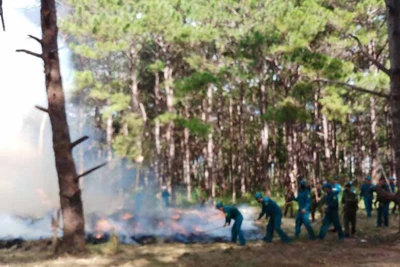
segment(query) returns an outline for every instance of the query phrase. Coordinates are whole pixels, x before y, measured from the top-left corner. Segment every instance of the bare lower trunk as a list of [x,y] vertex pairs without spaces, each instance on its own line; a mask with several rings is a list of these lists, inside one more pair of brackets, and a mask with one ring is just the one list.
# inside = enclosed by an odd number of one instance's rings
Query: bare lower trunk
[[74,161],[71,150],[71,143],[65,108],[65,99],[63,91],[57,43],[58,33],[55,0],[41,0],[41,15],[42,43],[46,88],[48,99],[48,112],[51,123],[53,135],[53,147],[54,151],[60,191],[60,200],[63,222],[63,231],[62,250],[69,252],[82,252],[85,248],[85,231],[84,224],[83,207],[79,182]]
[[240,176],[241,188],[241,193],[242,195],[246,193],[246,185],[245,164],[245,148],[246,148],[245,144],[244,127],[245,127],[244,120],[244,113],[245,97],[244,86],[241,82],[240,87],[240,102],[238,106],[239,129],[239,136],[240,156],[240,160],[238,164],[238,172]]
[[261,137],[261,159],[262,173],[261,177],[263,178],[265,191],[266,195],[269,196],[271,195],[270,179],[269,174],[269,165],[268,161],[269,155],[269,128],[267,123],[264,118],[265,113],[266,115],[267,107],[266,92],[265,87],[264,80],[262,75],[260,75],[261,84],[260,85],[260,103],[259,101],[260,114],[262,122]]
[[[170,120],[167,127],[166,137],[169,149],[168,148],[167,161],[167,184],[169,192],[172,190],[171,185],[174,171],[173,166],[175,155],[174,129],[174,121]],[[167,65],[164,69],[164,75],[165,87],[167,103],[167,108],[169,113],[173,114],[174,110],[173,100],[172,77],[172,69]]]
[[374,182],[377,183],[379,178],[378,175],[378,165],[379,167],[378,160],[378,146],[377,127],[376,106],[375,99],[374,97],[370,97],[370,106],[371,126],[371,145],[370,149],[371,155],[370,154],[371,160],[371,175],[373,179]]
[[323,132],[324,143],[325,153],[325,172],[326,174],[330,174],[331,170],[331,156],[329,142],[329,136],[328,121],[325,115],[322,116]]
[[[190,157],[189,136],[189,129],[185,127],[184,132],[184,164],[183,162],[185,180],[187,187],[187,201],[191,202],[192,198],[192,192],[191,194],[192,188],[191,182],[190,163]],[[186,101],[185,110],[185,118],[189,120],[189,101]]]
[[232,202],[235,203],[236,201],[236,159],[234,145],[235,147],[235,137],[234,127],[233,106],[233,100],[231,94],[229,94],[229,113],[230,133],[230,142],[231,140],[230,147],[230,171],[232,190]]
[[389,172],[390,176],[395,176],[395,162],[394,155],[393,146],[392,121],[390,112],[389,108],[390,109],[388,105],[386,105],[385,108],[386,128],[387,147],[386,156],[389,168]]
[[[162,183],[161,168],[160,160],[161,158],[161,153],[160,132],[160,124],[159,120],[155,119],[154,131],[155,145],[156,149],[155,168],[156,178],[160,185]],[[158,71],[153,74],[155,75],[154,94],[154,99],[156,115],[159,115],[160,111],[160,94],[159,90],[160,78]]]
[[[215,197],[215,194],[216,184],[214,172],[214,150],[213,133],[213,129],[211,126],[211,130],[208,135],[207,150],[206,169],[206,173],[207,177],[206,182],[210,182],[211,184],[211,197],[214,201]],[[209,86],[208,84],[207,95],[207,107],[206,112],[207,122],[211,125],[212,121],[211,121],[213,102],[212,95],[213,97],[213,86],[211,83]]]

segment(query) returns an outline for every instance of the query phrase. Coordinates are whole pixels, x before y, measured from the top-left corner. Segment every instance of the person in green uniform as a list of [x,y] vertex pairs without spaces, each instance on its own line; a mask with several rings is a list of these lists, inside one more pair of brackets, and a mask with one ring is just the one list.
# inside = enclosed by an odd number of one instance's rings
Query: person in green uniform
[[241,213],[236,207],[232,206],[225,206],[220,202],[216,204],[216,208],[223,212],[224,212],[226,220],[225,221],[224,227],[230,225],[232,219],[235,221],[232,228],[231,233],[231,241],[234,243],[238,242],[237,241],[238,236],[239,238],[239,244],[243,247],[246,243],[246,241],[241,230],[241,226],[243,221],[243,217]]
[[[345,232],[345,237],[350,237],[350,231],[353,236],[356,232],[356,215],[358,208],[358,200],[357,195],[352,189],[352,182],[347,182],[349,183],[346,183],[341,202],[343,206],[343,216]],[[350,229],[350,224],[351,226],[351,232]]]
[[282,216],[282,212],[280,208],[275,201],[267,197],[263,197],[261,193],[256,193],[255,198],[262,206],[262,210],[259,215],[258,220],[262,218],[265,215],[269,219],[268,223],[266,227],[266,235],[263,240],[267,243],[272,242],[274,231],[276,231],[284,243],[288,243],[291,241],[284,231],[281,228]]

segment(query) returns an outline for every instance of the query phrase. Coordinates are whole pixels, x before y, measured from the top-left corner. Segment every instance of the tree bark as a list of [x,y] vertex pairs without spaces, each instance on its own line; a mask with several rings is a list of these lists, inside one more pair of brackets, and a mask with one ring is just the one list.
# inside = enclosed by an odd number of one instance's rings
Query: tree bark
[[[174,129],[174,121],[171,119],[168,123],[166,134],[167,143],[169,147],[167,155],[167,182],[167,186],[170,193],[172,193],[172,187],[171,187],[173,172],[174,174],[173,166],[175,155]],[[164,68],[164,78],[166,95],[167,109],[170,114],[174,113],[173,97],[174,98],[172,86],[172,68],[167,65]]]
[[260,74],[260,81],[259,92],[260,96],[259,105],[261,120],[262,129],[261,130],[261,159],[262,173],[261,177],[263,178],[265,191],[266,195],[269,196],[271,195],[271,190],[269,172],[269,161],[268,163],[269,155],[269,127],[267,122],[264,117],[267,111],[267,102],[266,95],[265,80],[262,74]]
[[329,142],[329,134],[328,121],[326,116],[324,115],[322,116],[323,132],[324,143],[325,153],[325,173],[326,175],[330,175],[331,169],[331,156]]
[[230,92],[229,97],[229,111],[230,141],[230,152],[229,150],[230,156],[229,154],[230,161],[230,165],[229,163],[230,169],[231,182],[232,190],[232,203],[235,203],[236,201],[236,166],[235,145],[235,136],[234,125],[233,106],[233,102],[232,95]]
[[214,148],[213,135],[212,118],[213,96],[213,85],[209,83],[207,91],[207,112],[206,110],[207,122],[210,124],[211,128],[210,132],[208,135],[207,153],[207,157],[206,164],[207,162],[206,171],[206,175],[208,175],[208,181],[211,182],[211,197],[213,201],[215,200],[215,196],[216,184],[214,172]]
[[61,247],[62,251],[66,251],[71,253],[82,252],[85,248],[85,235],[83,206],[81,196],[81,191],[79,187],[79,180],[77,176],[76,168],[70,147],[71,143],[68,124],[65,109],[65,98],[62,85],[62,80],[59,61],[57,40],[58,36],[57,18],[55,0],[41,0],[41,15],[42,45],[45,74],[45,80],[48,99],[48,111],[51,123],[53,135],[53,147],[54,151],[60,191],[60,201],[63,220],[63,237]]
[[240,160],[238,163],[238,172],[240,176],[241,193],[242,195],[246,193],[246,189],[245,156],[245,149],[244,120],[244,114],[245,96],[244,85],[241,81],[240,86],[240,102],[238,106],[237,107],[238,111],[239,127],[239,145],[240,155],[239,153]]
[[[183,163],[185,179],[187,187],[187,201],[191,202],[192,198],[192,193],[191,195],[192,189],[191,179],[190,166],[190,155],[189,138],[190,134],[188,128],[185,128],[184,131],[184,161]],[[185,118],[189,120],[189,102],[187,98],[185,106]]]
[[371,168],[370,172],[373,180],[376,184],[377,183],[379,178],[378,175],[378,166],[379,168],[378,159],[378,146],[377,129],[377,125],[376,106],[375,99],[372,95],[370,98],[370,107],[371,129],[371,143],[370,150],[371,156],[370,154],[371,160]]
[[[388,35],[389,43],[390,63],[391,67],[390,72],[390,90],[391,102],[390,100],[391,107],[393,127],[393,136],[400,136],[400,2],[393,0],[387,0],[387,13]],[[393,138],[394,151],[395,157],[395,171],[397,179],[397,187],[400,187],[400,138]],[[397,196],[396,203],[400,205],[400,200]]]

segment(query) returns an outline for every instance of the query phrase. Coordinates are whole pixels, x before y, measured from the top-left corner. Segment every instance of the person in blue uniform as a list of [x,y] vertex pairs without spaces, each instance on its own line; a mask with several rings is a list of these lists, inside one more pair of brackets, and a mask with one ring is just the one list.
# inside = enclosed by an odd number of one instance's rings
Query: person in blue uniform
[[311,225],[309,217],[310,215],[310,208],[311,202],[310,191],[307,189],[305,180],[302,180],[299,185],[299,187],[298,194],[296,198],[293,198],[294,201],[298,202],[298,212],[296,218],[295,233],[295,237],[298,238],[301,232],[301,226],[304,224],[308,232],[308,237],[310,240],[314,240],[315,238],[314,232]]
[[332,190],[332,186],[329,184],[324,184],[323,189],[326,195],[326,204],[325,215],[323,219],[323,223],[320,230],[319,237],[320,239],[324,239],[329,229],[330,224],[333,224],[338,234],[339,239],[343,239],[344,235],[341,224],[340,225],[339,210],[338,198],[337,196]]
[[224,227],[230,225],[232,219],[235,221],[232,228],[231,233],[232,234],[231,239],[232,242],[235,243],[237,242],[237,238],[239,237],[239,244],[243,247],[246,243],[246,241],[241,230],[241,226],[243,221],[243,217],[239,210],[236,207],[232,206],[225,206],[220,202],[216,204],[216,208],[223,212],[224,212],[226,220],[225,221]]
[[371,176],[367,176],[360,190],[360,198],[363,198],[365,209],[366,209],[367,217],[371,218],[372,210],[373,198],[374,198],[373,194],[375,185],[372,182]]
[[168,191],[166,186],[164,186],[163,185],[162,190],[161,196],[165,206],[168,207],[170,205],[169,200],[170,195]]
[[[396,185],[395,183],[396,181],[394,177],[390,177],[389,180],[389,185],[392,193],[396,193]],[[396,213],[397,205],[395,202],[394,205],[392,209],[392,214],[395,214]]]
[[[377,227],[381,227],[383,225],[382,224],[387,227],[388,227],[389,223],[389,209],[390,201],[382,199],[378,194],[377,199],[378,204],[379,202],[378,210],[377,223]],[[389,192],[390,192],[389,186],[386,181],[387,180],[383,177],[382,176],[379,180],[379,184],[376,186],[382,187],[384,191]]]
[[280,208],[275,201],[267,197],[263,197],[261,193],[256,193],[255,198],[262,206],[262,210],[259,215],[258,220],[262,218],[265,215],[269,219],[268,223],[266,227],[266,235],[263,240],[267,243],[272,242],[274,231],[276,231],[281,239],[283,243],[288,243],[291,241],[285,232],[281,228],[282,216],[282,212]]

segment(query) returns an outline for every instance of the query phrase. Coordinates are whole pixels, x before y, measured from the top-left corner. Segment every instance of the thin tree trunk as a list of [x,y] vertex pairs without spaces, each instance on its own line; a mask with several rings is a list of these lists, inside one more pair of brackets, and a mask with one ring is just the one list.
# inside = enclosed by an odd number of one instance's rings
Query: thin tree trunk
[[217,146],[216,151],[217,149],[216,170],[217,180],[223,190],[227,189],[226,188],[226,184],[224,172],[224,161],[222,148],[223,132],[223,104],[224,106],[223,89],[218,87],[217,115]]
[[269,161],[268,163],[269,155],[269,129],[268,124],[264,117],[266,113],[267,109],[267,101],[266,96],[265,81],[264,77],[260,73],[260,84],[259,88],[260,92],[260,97],[259,106],[261,119],[262,123],[261,136],[261,154],[262,174],[261,176],[264,182],[264,187],[266,195],[269,196],[271,195],[271,189],[269,173]]
[[239,129],[239,145],[240,155],[239,153],[240,160],[238,166],[238,172],[240,176],[241,188],[241,193],[243,196],[246,192],[246,188],[245,157],[245,145],[244,124],[244,112],[245,98],[244,85],[241,81],[240,86],[240,102],[238,106]]
[[232,195],[232,203],[235,203],[236,201],[236,159],[234,145],[235,147],[235,139],[234,135],[235,135],[234,127],[233,106],[233,102],[232,95],[230,92],[229,97],[229,109],[230,137],[230,143],[231,141],[230,148],[230,173],[231,177]]
[[322,116],[323,132],[324,143],[325,153],[325,172],[328,176],[330,174],[331,170],[331,156],[329,142],[329,134],[328,121],[325,115]]
[[[159,184],[160,186],[162,182],[161,167],[160,159],[161,161],[161,153],[160,132],[160,123],[158,119],[155,120],[154,129],[154,134],[156,151],[155,166],[156,178]],[[160,93],[159,89],[160,81],[160,77],[158,72],[153,73],[155,77],[154,90],[154,100],[155,106],[156,116],[159,115],[160,111]]]
[[379,178],[378,175],[378,165],[379,167],[378,158],[378,150],[377,125],[376,106],[375,99],[372,95],[370,98],[370,105],[371,127],[371,145],[370,150],[371,156],[370,154],[371,160],[371,175],[375,183],[377,183]]
[[[191,202],[192,198],[192,186],[191,182],[190,161],[190,157],[189,136],[189,129],[185,127],[184,132],[184,161],[183,165],[184,169],[184,173],[187,187],[187,201]],[[185,110],[185,117],[187,121],[189,118],[189,103],[188,99],[186,99]]]
[[208,179],[211,183],[211,197],[213,201],[215,200],[216,180],[215,181],[214,168],[214,152],[213,131],[213,127],[211,126],[212,120],[211,115],[212,117],[213,98],[212,100],[213,92],[213,86],[211,83],[209,86],[208,84],[207,95],[207,111],[206,117],[207,115],[207,120],[211,127],[210,133],[208,134],[207,155],[207,161],[206,172],[208,175]]
[[138,88],[137,73],[136,69],[137,59],[137,55],[135,47],[135,44],[132,42],[130,46],[129,57],[130,62],[129,68],[130,66],[131,92],[131,103],[133,112],[139,114],[140,110],[139,105]]
[[[172,182],[172,178],[174,170],[173,171],[173,166],[175,155],[174,131],[174,123],[171,119],[168,123],[166,135],[167,142],[169,147],[167,157],[167,165],[168,163],[167,172],[167,184],[169,192],[172,192],[172,188],[171,186]],[[167,109],[170,114],[173,114],[174,110],[173,99],[174,98],[172,86],[172,69],[168,65],[164,67],[164,76],[167,105]]]
[[48,98],[48,112],[52,128],[53,136],[53,147],[60,191],[60,201],[63,220],[63,236],[61,249],[71,253],[84,251],[85,247],[85,228],[83,207],[79,185],[79,181],[71,149],[71,143],[68,124],[65,109],[65,98],[63,90],[61,77],[57,43],[58,33],[56,9],[55,0],[41,0],[41,17],[42,39],[42,45],[45,74],[46,89]]

